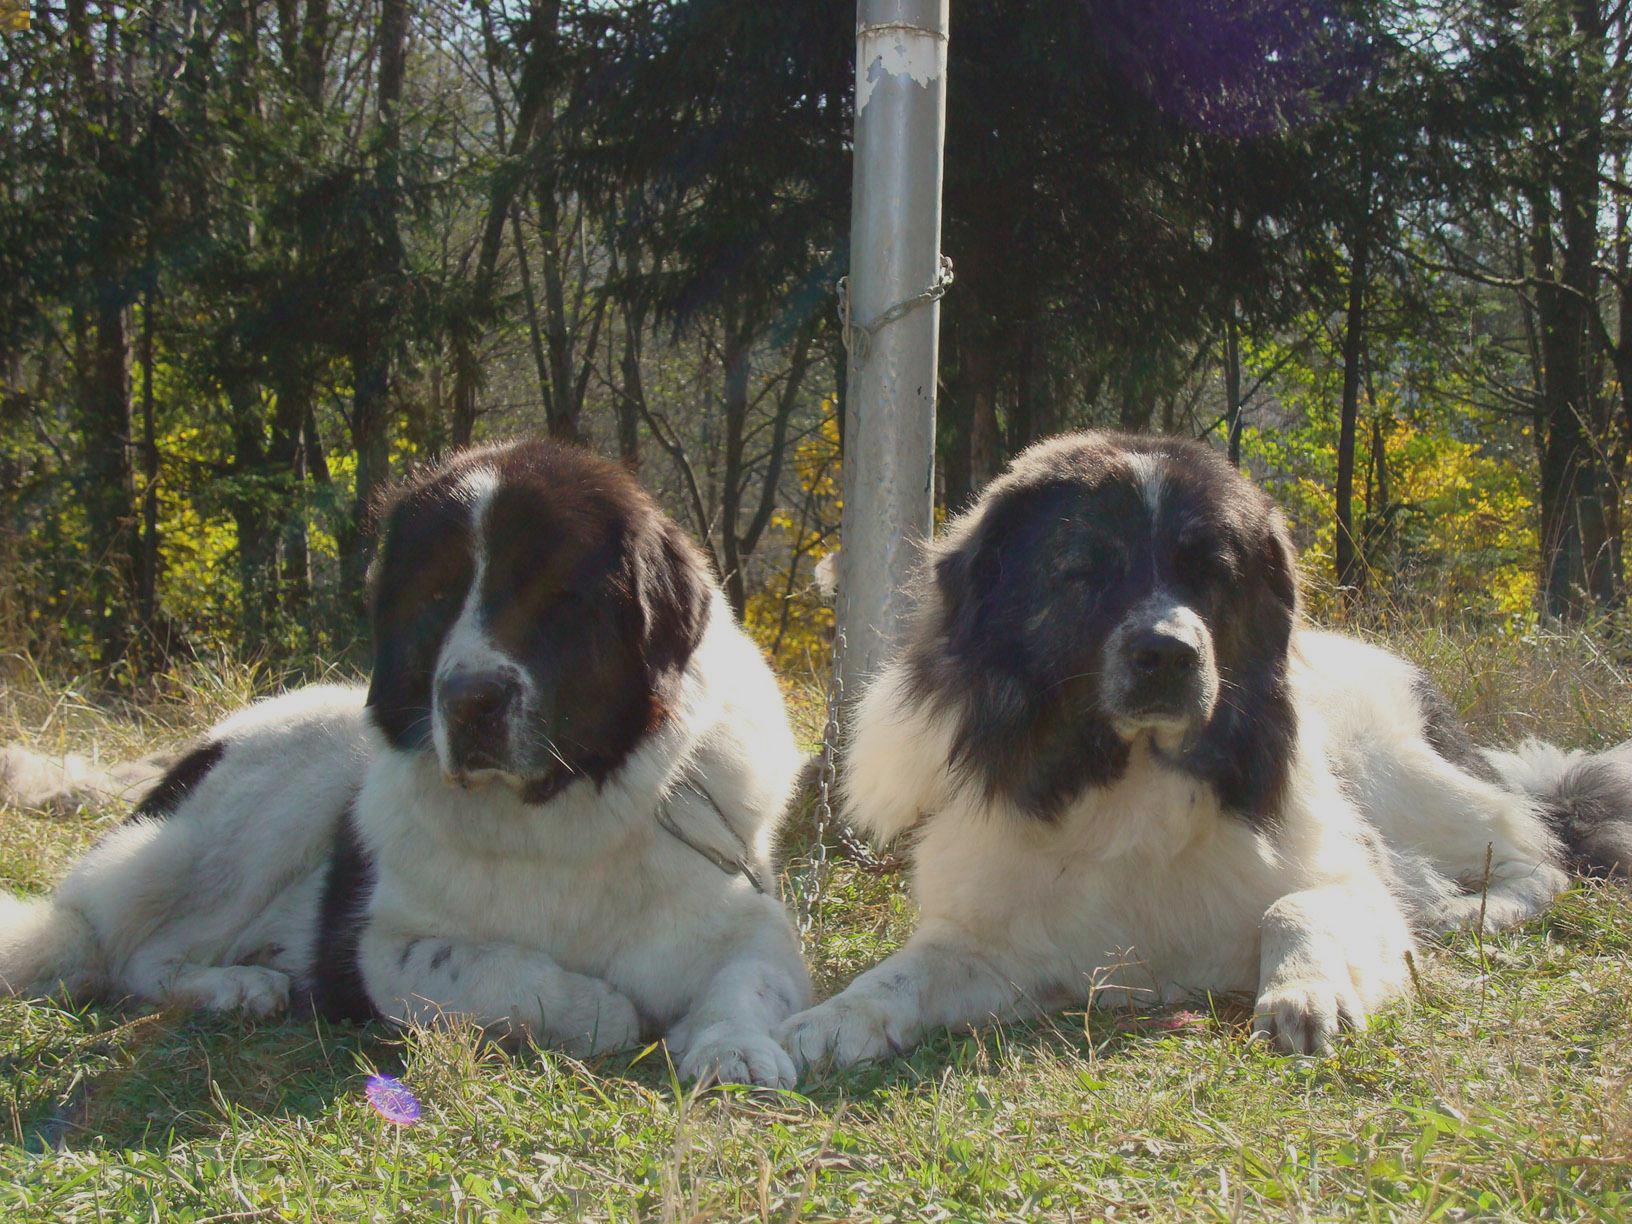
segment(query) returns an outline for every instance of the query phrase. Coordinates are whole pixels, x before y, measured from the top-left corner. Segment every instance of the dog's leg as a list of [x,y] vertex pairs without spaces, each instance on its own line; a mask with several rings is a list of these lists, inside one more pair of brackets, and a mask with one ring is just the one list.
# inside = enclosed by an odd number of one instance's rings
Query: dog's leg
[[1529,799],[1472,775],[1438,755],[1424,740],[1412,739],[1389,747],[1387,754],[1354,779],[1356,801],[1370,822],[1395,846],[1426,856],[1436,868],[1465,889],[1463,896],[1434,900],[1418,918],[1421,928],[1442,931],[1483,921],[1492,930],[1512,925],[1538,914],[1569,882],[1559,865],[1560,851]]
[[505,942],[465,940],[373,922],[365,929],[359,944],[359,960],[370,997],[380,1012],[393,1022],[428,1026],[471,1021],[507,1041],[530,1040],[580,1057],[630,1047],[641,1040],[640,1019],[632,1002],[604,981],[563,969],[542,952]]
[[796,1069],[788,1054],[772,1035],[776,1025],[810,1002],[810,986],[797,941],[780,907],[767,899],[763,906],[755,905],[745,921],[751,924],[697,997],[690,1011],[666,1038],[671,1050],[679,1059],[680,1077],[701,1082],[730,1082],[791,1089],[796,1080]]
[[126,966],[125,981],[136,994],[151,1001],[209,1011],[240,1011],[259,1017],[275,1016],[288,1008],[292,978],[280,969],[258,965],[207,965],[168,954],[160,946],[144,948]]
[[908,1049],[935,1027],[1008,1019],[1039,1010],[1028,1002],[1037,983],[1021,980],[1023,960],[989,938],[980,939],[948,923],[925,922],[902,949],[857,978],[837,996],[784,1022],[777,1036],[801,1069],[824,1065],[841,1068]]
[[1260,991],[1255,1008],[1254,1031],[1290,1053],[1325,1054],[1340,1027],[1363,1028],[1376,1007],[1401,992],[1408,972],[1405,958],[1413,943],[1406,920],[1395,900],[1382,888],[1359,882],[1313,888],[1288,895],[1274,903],[1262,918]]

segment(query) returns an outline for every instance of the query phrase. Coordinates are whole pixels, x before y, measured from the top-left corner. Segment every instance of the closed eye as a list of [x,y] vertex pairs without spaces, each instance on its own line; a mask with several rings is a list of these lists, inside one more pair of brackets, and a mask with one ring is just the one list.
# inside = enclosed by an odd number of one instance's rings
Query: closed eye
[[444,616],[463,604],[468,584],[467,575],[450,573],[436,578],[428,583],[417,596],[416,602],[420,611]]
[[1073,560],[1059,571],[1059,577],[1065,581],[1089,585],[1102,585],[1115,580],[1126,570],[1128,557],[1126,551],[1118,546],[1107,543],[1089,557]]
[[1231,558],[1210,545],[1199,543],[1181,544],[1174,557],[1174,573],[1181,579],[1200,584],[1226,581],[1234,575],[1235,568]]
[[380,614],[389,619],[422,617],[427,614],[443,615],[462,602],[469,579],[468,573],[451,568],[440,575],[421,568],[417,573],[392,564],[387,571],[389,578],[381,584]]
[[463,582],[450,577],[437,582],[429,591],[426,596],[427,602],[438,605],[454,601],[463,596]]

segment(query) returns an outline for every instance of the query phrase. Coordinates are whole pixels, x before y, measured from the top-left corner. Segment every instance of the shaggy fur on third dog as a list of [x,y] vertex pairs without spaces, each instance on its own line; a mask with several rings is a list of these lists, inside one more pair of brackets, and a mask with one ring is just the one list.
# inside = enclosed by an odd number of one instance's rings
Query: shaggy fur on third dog
[[297,995],[336,1020],[473,1021],[499,1034],[590,1054],[665,1036],[684,1077],[791,1085],[795,1070],[770,1030],[809,996],[794,929],[769,884],[769,842],[801,763],[774,679],[692,546],[623,469],[575,449],[534,441],[465,453],[408,484],[389,509],[371,597],[376,653],[369,687],[315,686],[252,707],[216,727],[168,772],[125,824],[85,855],[49,900],[25,902],[0,893],[0,987],[21,994],[53,990],[273,1014]]
[[0,803],[66,815],[90,803],[138,800],[162,778],[172,761],[168,754],[157,754],[105,767],[76,752],[62,757],[47,756],[19,745],[0,747]]
[[882,841],[908,831],[920,925],[906,946],[828,1001],[784,1024],[781,1037],[800,1064],[851,1064],[914,1045],[931,1028],[1023,1015],[1074,1004],[1157,1004],[1217,991],[1255,996],[1257,1030],[1291,1052],[1317,1052],[1401,992],[1416,935],[1480,922],[1500,928],[1538,913],[1567,882],[1566,866],[1623,871],[1632,849],[1632,774],[1625,749],[1593,758],[1532,744],[1511,755],[1476,751],[1422,672],[1387,651],[1300,624],[1293,553],[1280,513],[1222,458],[1200,443],[1086,433],[1045,442],[1025,453],[935,545],[905,652],[872,683],[855,716],[843,766],[848,818]]

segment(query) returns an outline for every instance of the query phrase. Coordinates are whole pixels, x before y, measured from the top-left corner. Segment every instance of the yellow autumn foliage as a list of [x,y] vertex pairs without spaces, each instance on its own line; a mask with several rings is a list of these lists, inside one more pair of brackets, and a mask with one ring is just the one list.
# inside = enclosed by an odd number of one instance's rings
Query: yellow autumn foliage
[[749,596],[745,613],[746,626],[785,676],[825,672],[831,645],[834,612],[815,587],[813,570],[817,562],[838,546],[837,529],[842,510],[838,412],[837,398],[830,395],[823,402],[820,426],[799,442],[793,455],[793,467],[801,494],[798,506],[779,506],[770,521],[781,546],[773,552],[781,558],[757,591]]

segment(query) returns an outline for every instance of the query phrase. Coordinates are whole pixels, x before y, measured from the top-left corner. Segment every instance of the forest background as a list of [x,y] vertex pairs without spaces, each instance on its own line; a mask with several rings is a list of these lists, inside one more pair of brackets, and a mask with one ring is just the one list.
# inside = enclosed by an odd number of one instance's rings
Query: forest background
[[[838,0],[153,0],[9,5],[0,72],[0,641],[126,689],[181,660],[226,654],[290,674],[359,661],[373,506],[398,474],[468,442],[546,431],[622,457],[706,546],[738,610],[785,669],[821,672],[830,622],[810,572],[837,542],[844,364],[833,289],[847,262],[854,9]],[[1033,439],[1086,424],[1207,437],[1265,481],[1294,518],[1318,610],[1333,617],[1383,610],[1520,635],[1547,621],[1619,626],[1632,442],[1632,73],[1629,4],[1586,0],[1037,0],[954,4],[944,241],[958,278],[944,305],[936,500],[949,514]]]

